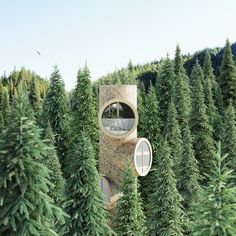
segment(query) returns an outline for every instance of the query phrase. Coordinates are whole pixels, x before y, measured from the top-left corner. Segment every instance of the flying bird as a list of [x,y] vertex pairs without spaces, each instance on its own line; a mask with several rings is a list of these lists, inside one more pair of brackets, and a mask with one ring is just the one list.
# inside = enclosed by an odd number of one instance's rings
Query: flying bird
[[42,54],[38,51],[36,51],[38,55],[40,55]]

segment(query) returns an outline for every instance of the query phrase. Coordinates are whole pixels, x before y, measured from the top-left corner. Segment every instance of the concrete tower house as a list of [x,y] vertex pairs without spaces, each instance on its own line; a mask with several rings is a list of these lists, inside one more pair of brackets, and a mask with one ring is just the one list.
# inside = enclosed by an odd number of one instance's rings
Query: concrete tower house
[[152,149],[149,141],[145,138],[138,138],[137,135],[138,115],[137,110],[137,85],[100,85],[99,102],[99,129],[100,134],[99,141],[99,170],[103,177],[100,184],[103,192],[104,200],[108,205],[116,201],[119,187],[121,182],[122,173],[130,161],[136,171],[137,176],[143,176],[147,175],[151,167],[152,161]]

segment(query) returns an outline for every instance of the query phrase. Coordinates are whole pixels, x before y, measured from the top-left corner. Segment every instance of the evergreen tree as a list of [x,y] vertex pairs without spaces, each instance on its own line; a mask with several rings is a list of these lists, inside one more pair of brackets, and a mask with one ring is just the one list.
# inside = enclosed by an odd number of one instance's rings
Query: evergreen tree
[[222,132],[222,118],[218,110],[218,106],[219,107],[221,111],[222,107],[222,103],[221,94],[219,94],[219,87],[214,75],[210,55],[208,51],[206,51],[204,62],[204,77],[205,77],[203,85],[204,87],[205,103],[207,107],[206,114],[208,115],[210,124],[213,128],[214,134],[214,139],[218,141],[220,140],[220,135]]
[[222,157],[221,154],[220,145],[217,153],[214,154],[214,158],[210,175],[208,176],[209,182],[207,186],[200,191],[199,201],[194,208],[194,216],[193,235],[205,236],[206,235],[212,236],[217,235],[236,235],[236,195],[235,197],[236,188],[233,184],[233,179],[235,178],[232,174],[232,172],[225,163],[227,159],[227,155]]
[[30,85],[29,92],[29,98],[31,105],[33,109],[36,113],[39,112],[40,106],[40,96],[38,87],[36,81],[35,77],[33,77]]
[[64,83],[59,72],[59,70],[56,65],[50,78],[50,84],[46,95],[44,99],[43,104],[41,115],[40,123],[42,127],[46,130],[48,122],[49,122],[52,128],[53,132],[55,136],[57,152],[58,153],[58,157],[62,166],[62,170],[64,171],[67,160],[67,156],[69,145],[70,130],[69,129],[69,118],[68,114],[69,108],[69,102],[67,97],[65,91]]
[[[143,125],[142,129],[140,133],[141,137],[143,137],[147,138],[150,142],[152,146],[153,156],[153,163],[152,165],[154,169],[158,164],[158,162],[156,158],[157,157],[156,153],[160,152],[159,151],[158,149],[160,137],[161,137],[160,133],[159,114],[159,110],[158,103],[155,91],[153,87],[151,85],[145,99],[145,103],[143,119]],[[147,199],[149,195],[153,190],[152,184],[154,176],[152,170],[147,176],[143,177],[140,179],[141,189],[142,198]]]
[[173,169],[173,164],[170,149],[166,140],[160,146],[158,157],[159,162],[158,166],[154,172],[155,180],[152,186],[154,191],[150,194],[150,198],[148,207],[147,218],[147,227],[148,235],[155,235],[162,236],[167,235],[172,236],[176,235],[180,236],[183,235],[183,220],[184,214],[182,210],[181,204],[182,198],[177,190],[176,185],[176,181]]
[[144,112],[145,112],[144,110],[145,106],[144,101],[145,103],[145,90],[144,85],[142,81],[139,81],[138,86],[138,95],[137,99],[138,101],[138,114],[139,118],[138,127],[138,133],[144,133],[143,127],[145,126],[144,123]]
[[175,57],[175,61],[174,65],[176,78],[175,78],[173,90],[173,96],[175,107],[177,111],[178,115],[178,119],[181,131],[182,134],[185,127],[189,120],[191,105],[190,89],[189,87],[188,78],[185,72],[183,65],[183,61],[180,53],[180,49],[178,45],[177,45]]
[[111,231],[106,222],[106,213],[103,204],[103,200],[101,191],[98,184],[100,178],[98,172],[96,168],[96,163],[93,150],[89,136],[83,131],[78,134],[74,143],[70,151],[70,158],[73,159],[73,163],[70,164],[70,175],[67,181],[66,188],[66,200],[67,200],[65,208],[66,212],[70,215],[70,217],[65,225],[66,231],[64,235],[72,236],[70,235],[79,236],[88,236],[93,235],[102,236],[111,235]]
[[5,127],[4,120],[2,113],[2,111],[0,111],[0,134],[1,134]]
[[27,115],[28,103],[26,95],[22,94],[15,98],[11,116],[11,122],[1,135],[0,142],[0,229],[0,235],[16,236],[21,235],[44,235],[53,236],[58,235],[52,229],[49,222],[54,221],[60,221],[62,224],[64,220],[64,214],[62,210],[54,205],[52,199],[47,195],[51,184],[49,180],[49,172],[46,166],[39,163],[45,152],[46,147],[40,138],[38,129],[32,120]]
[[231,99],[235,107],[236,103],[236,69],[233,58],[231,50],[231,45],[228,39],[226,42],[225,49],[221,66],[221,69],[219,83],[221,89],[223,100],[224,106],[230,105],[229,104]]
[[164,60],[160,73],[160,77],[157,83],[156,82],[157,88],[157,95],[159,103],[160,109],[160,121],[163,131],[165,125],[167,121],[168,108],[170,104],[171,100],[172,90],[172,86],[175,79],[175,76],[172,61],[168,58],[165,60]]
[[228,154],[228,159],[230,164],[230,168],[236,171],[236,126],[235,119],[236,121],[235,114],[235,110],[231,102],[230,104],[226,110],[225,112],[224,121],[224,131],[222,137],[222,148],[223,154]]
[[171,157],[173,158],[173,162],[175,167],[175,173],[178,177],[178,167],[180,159],[182,155],[182,145],[183,145],[181,132],[179,126],[177,118],[177,113],[173,102],[172,100],[169,106],[167,121],[165,129],[165,134],[167,138],[168,143],[171,151]]
[[60,163],[58,159],[55,147],[55,139],[50,123],[49,123],[47,128],[46,131],[45,140],[47,141],[46,143],[48,147],[46,154],[42,160],[42,162],[52,173],[51,181],[54,185],[51,189],[49,193],[50,197],[57,203],[62,199],[62,195],[64,188],[65,181],[62,174],[61,167]]
[[129,164],[123,174],[120,190],[122,196],[118,199],[117,204],[117,233],[122,236],[126,235],[135,236],[140,236],[144,234],[144,224],[145,218],[142,209],[140,195],[138,192],[138,185],[137,178],[131,165]]
[[204,97],[202,83],[200,78],[194,81],[194,84],[192,88],[192,110],[190,124],[193,137],[193,145],[195,153],[195,156],[199,163],[199,169],[201,174],[209,170],[210,165],[211,153],[214,149],[213,142],[212,128],[209,123],[209,119],[206,113],[206,106],[204,102]]
[[9,123],[10,106],[9,99],[9,95],[8,91],[6,87],[3,88],[3,89],[1,101],[2,113],[4,119],[4,123],[7,124]]
[[95,112],[95,103],[93,93],[93,89],[92,84],[90,78],[90,73],[89,69],[86,64],[83,69],[84,70],[79,70],[77,78],[77,82],[74,94],[74,98],[73,99],[74,103],[72,109],[73,107],[74,130],[75,136],[80,131],[84,129],[85,129],[90,137],[92,144],[93,145],[96,157],[97,157],[98,151],[98,124],[97,115]]
[[188,125],[187,125],[184,132],[183,137],[183,153],[181,157],[180,164],[178,184],[177,186],[180,193],[184,200],[183,205],[189,214],[191,209],[192,211],[192,207],[196,199],[196,196],[199,189],[200,189],[199,182],[200,177],[197,162],[195,158],[192,142],[193,142],[192,139],[191,132]]

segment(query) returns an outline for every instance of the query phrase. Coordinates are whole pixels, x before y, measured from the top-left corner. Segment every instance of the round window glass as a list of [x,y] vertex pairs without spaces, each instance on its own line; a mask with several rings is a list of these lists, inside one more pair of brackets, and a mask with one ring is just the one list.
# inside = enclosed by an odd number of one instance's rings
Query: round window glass
[[109,132],[114,135],[123,135],[129,132],[134,127],[135,121],[135,115],[133,111],[127,104],[120,102],[114,102],[107,106],[104,110],[102,116],[102,123],[105,129]]
[[135,155],[135,163],[136,169],[139,175],[143,176],[147,174],[149,171],[151,167],[152,161],[152,157],[150,145],[147,141],[141,141],[141,142],[137,144]]
[[105,203],[109,203],[110,201],[111,194],[110,189],[110,187],[108,182],[103,176],[100,181],[100,187],[102,191],[103,195],[103,199]]

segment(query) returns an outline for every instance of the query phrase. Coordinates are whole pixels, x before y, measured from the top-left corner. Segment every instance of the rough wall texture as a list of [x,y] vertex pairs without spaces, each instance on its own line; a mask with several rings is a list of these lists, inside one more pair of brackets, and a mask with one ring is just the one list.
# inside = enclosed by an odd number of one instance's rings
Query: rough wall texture
[[[138,140],[137,137],[137,128],[129,135],[124,138],[120,139],[116,139],[108,136],[104,132],[100,126],[99,152],[99,170],[102,175],[109,181],[111,188],[112,194],[110,195],[114,196],[117,194],[117,190],[119,187],[123,171],[129,160],[133,164],[133,159],[135,146]],[[105,103],[111,100],[116,99],[123,101],[127,101],[132,104],[135,109],[137,109],[137,85],[101,85],[99,97],[100,97],[99,106],[100,111]]]

